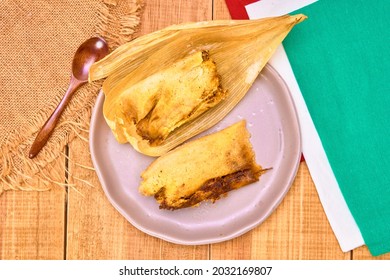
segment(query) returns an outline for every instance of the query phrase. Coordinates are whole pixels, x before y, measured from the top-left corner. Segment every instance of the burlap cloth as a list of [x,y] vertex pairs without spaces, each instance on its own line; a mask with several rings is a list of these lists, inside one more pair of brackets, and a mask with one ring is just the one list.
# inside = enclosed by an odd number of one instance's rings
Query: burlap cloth
[[[82,132],[87,131],[90,118],[90,113],[99,90],[99,83],[84,85],[73,97],[54,133],[47,144],[38,156],[31,161],[28,157],[28,151],[38,131],[57,105],[68,87],[71,70],[71,63],[74,53],[80,44],[92,36],[99,35],[106,39],[111,49],[133,38],[139,25],[143,4],[141,0],[18,0],[2,0],[0,12],[0,194],[6,190],[45,190],[56,184],[64,185],[63,165],[57,172],[55,162],[60,157],[66,159],[65,146]],[[85,139],[86,150],[88,148],[87,138]]]

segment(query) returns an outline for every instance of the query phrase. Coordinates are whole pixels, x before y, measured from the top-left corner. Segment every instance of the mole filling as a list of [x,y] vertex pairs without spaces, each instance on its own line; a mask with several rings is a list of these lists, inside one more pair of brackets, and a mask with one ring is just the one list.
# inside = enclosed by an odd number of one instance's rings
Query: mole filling
[[210,200],[214,202],[219,199],[221,195],[225,194],[230,191],[251,183],[257,181],[261,173],[262,173],[266,170],[258,170],[246,169],[237,172],[220,177],[207,180],[196,192],[191,195],[187,197],[182,197],[184,202],[179,205],[170,205],[166,203],[165,196],[165,189],[163,188],[158,192],[155,195],[156,200],[160,202],[160,209],[174,210],[188,207],[193,206],[205,200]]

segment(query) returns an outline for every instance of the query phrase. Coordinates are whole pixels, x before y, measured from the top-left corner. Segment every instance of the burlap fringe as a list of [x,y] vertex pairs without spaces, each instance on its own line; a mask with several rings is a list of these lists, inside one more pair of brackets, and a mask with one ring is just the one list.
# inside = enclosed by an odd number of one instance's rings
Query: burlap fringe
[[138,31],[140,20],[144,5],[140,0],[123,1],[117,0],[104,0],[105,4],[99,9],[98,16],[100,20],[97,26],[98,33],[108,41],[110,48],[113,49],[129,41],[134,38],[134,34]]
[[[35,138],[36,134],[58,104],[66,89],[61,90],[56,97],[47,107],[42,109],[33,119],[24,124],[16,131],[9,134],[7,139],[0,145],[0,196],[3,191],[10,190],[39,191],[49,190],[53,186],[59,186],[76,187],[68,182],[77,182],[90,183],[69,173],[64,162],[71,162],[88,170],[93,170],[93,167],[83,165],[72,161],[65,152],[66,145],[76,138],[83,140],[88,150],[88,133],[90,116],[100,87],[99,83],[85,85],[77,92],[64,113],[64,116],[47,144],[34,160],[28,159],[28,151]],[[139,27],[141,15],[143,10],[143,2],[139,0],[104,0],[98,10],[97,15],[99,20],[94,33],[105,38],[112,49],[128,41],[133,39]],[[71,176],[72,180],[68,180]]]

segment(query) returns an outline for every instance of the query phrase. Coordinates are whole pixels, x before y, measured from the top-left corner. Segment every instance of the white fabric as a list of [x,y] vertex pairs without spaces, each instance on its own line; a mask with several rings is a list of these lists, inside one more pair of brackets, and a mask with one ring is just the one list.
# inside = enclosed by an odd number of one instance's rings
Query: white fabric
[[313,3],[318,0],[260,0],[262,1],[255,2],[251,4],[246,5],[245,8],[247,12],[250,19],[260,18],[267,17],[284,15]]
[[[321,142],[302,95],[296,80],[287,56],[282,45],[281,45],[269,62],[279,73],[283,77],[291,92],[296,107],[301,129],[302,145],[302,150],[309,170],[315,185],[325,212],[331,226],[342,250],[346,252],[365,244],[355,221],[344,199],[332,170],[329,163]],[[289,0],[289,6],[286,1],[278,0],[261,0],[261,1],[245,6],[250,19],[255,19],[263,17],[282,15],[293,11],[314,2],[313,0]]]

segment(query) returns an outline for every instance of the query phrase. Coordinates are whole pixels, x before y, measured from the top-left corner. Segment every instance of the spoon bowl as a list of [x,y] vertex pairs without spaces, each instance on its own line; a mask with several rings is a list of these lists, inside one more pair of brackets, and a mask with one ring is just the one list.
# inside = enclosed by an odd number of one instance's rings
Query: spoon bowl
[[46,143],[53,131],[66,106],[69,102],[73,94],[80,86],[88,81],[89,70],[93,63],[101,59],[107,55],[109,51],[107,43],[103,38],[97,37],[93,37],[81,44],[75,53],[72,64],[72,71],[69,86],[64,96],[57,107],[38,133],[29,151],[29,158],[34,158],[40,151]]
[[88,81],[88,76],[90,68],[93,63],[100,60],[107,55],[109,51],[107,43],[103,39],[99,37],[93,37],[86,41],[82,44],[80,46],[76,52],[72,64],[72,73],[74,77],[78,80],[83,81]]

